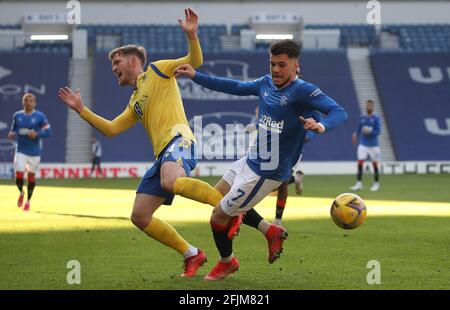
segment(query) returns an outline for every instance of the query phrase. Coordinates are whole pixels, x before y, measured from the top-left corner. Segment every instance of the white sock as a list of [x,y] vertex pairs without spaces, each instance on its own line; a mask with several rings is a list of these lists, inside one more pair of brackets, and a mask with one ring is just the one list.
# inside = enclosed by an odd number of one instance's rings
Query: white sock
[[198,254],[198,248],[196,248],[191,245],[189,245],[189,247],[187,251],[183,254],[184,259],[186,259],[190,257],[194,256]]
[[221,262],[225,263],[229,263],[233,258],[234,256],[232,253],[230,256],[226,257],[221,257]]
[[277,218],[273,221],[273,225],[274,224],[278,226],[282,226],[281,221],[282,220]]
[[271,224],[267,220],[263,219],[258,225],[258,230],[262,232],[265,235]]

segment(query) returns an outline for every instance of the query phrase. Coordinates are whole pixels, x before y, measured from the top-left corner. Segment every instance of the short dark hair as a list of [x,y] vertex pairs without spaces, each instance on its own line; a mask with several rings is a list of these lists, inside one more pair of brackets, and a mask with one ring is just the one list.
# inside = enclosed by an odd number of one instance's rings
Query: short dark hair
[[300,46],[294,41],[289,39],[285,39],[283,40],[278,40],[271,43],[269,50],[271,55],[276,55],[287,54],[289,58],[294,58],[298,59],[298,58],[300,54]]
[[371,103],[375,104],[375,103],[372,99],[368,99],[366,103]]
[[109,60],[113,60],[114,56],[122,54],[123,55],[135,55],[139,58],[142,63],[143,68],[144,67],[147,61],[146,51],[144,47],[137,45],[131,44],[133,45],[126,45],[118,47],[109,52],[108,56]]

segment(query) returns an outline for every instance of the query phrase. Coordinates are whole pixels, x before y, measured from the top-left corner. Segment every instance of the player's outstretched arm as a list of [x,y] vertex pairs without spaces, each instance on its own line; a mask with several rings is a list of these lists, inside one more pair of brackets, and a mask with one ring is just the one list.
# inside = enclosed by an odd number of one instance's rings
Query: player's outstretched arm
[[127,108],[124,112],[111,121],[103,118],[88,109],[84,104],[81,98],[80,91],[77,89],[75,93],[68,87],[60,88],[60,89],[58,94],[61,100],[66,103],[66,105],[78,113],[79,113],[80,117],[89,123],[98,130],[108,137],[112,137],[125,131],[134,125],[135,125],[138,120],[131,110]]
[[185,21],[181,20],[183,19],[178,19],[178,21],[183,31],[185,32],[189,39],[194,40],[198,39],[197,33],[198,31],[198,16],[192,9],[188,8],[186,9],[185,10]]
[[229,94],[241,96],[247,96],[251,95],[258,96],[258,90],[261,79],[254,81],[248,81],[244,82],[236,80],[230,79],[211,76],[204,74],[194,70],[190,65],[184,65],[180,66],[176,68],[174,72],[174,76],[179,77],[184,76],[192,79],[196,83],[206,88],[217,91]]
[[196,72],[193,67],[187,64],[183,65],[181,65],[176,68],[174,72],[174,76],[177,77],[186,77],[191,79],[195,77],[196,73]]
[[187,55],[181,58],[168,60],[164,60],[158,61],[154,63],[158,69],[168,77],[173,77],[175,69],[179,66],[184,64],[188,64],[197,69],[203,62],[203,57],[201,48],[200,43],[198,39],[197,33],[198,29],[198,16],[193,10],[188,8],[189,9],[185,9],[185,20],[177,19],[182,29],[186,34],[188,41],[188,45],[189,51]]
[[85,107],[81,97],[80,91],[78,88],[74,93],[69,87],[65,86],[67,87],[61,88],[59,90],[58,95],[61,100],[70,108],[78,113],[80,113],[83,109]]
[[197,33],[198,31],[198,15],[192,9],[188,8],[189,9],[185,9],[185,21],[178,19],[178,21],[182,29],[186,34],[188,38],[188,42],[189,50],[188,55],[180,59],[176,60],[171,69],[171,71],[178,66],[184,63],[186,64],[190,64],[192,67],[197,68],[203,63],[203,57],[201,48]]

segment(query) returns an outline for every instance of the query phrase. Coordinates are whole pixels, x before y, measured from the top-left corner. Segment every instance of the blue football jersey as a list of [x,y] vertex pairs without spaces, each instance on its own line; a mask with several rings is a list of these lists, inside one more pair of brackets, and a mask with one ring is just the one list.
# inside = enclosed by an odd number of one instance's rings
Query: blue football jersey
[[[42,142],[41,138],[49,137],[51,134],[51,129],[45,114],[39,111],[35,110],[30,114],[26,114],[23,110],[21,111],[17,111],[13,116],[13,120],[11,128],[11,131],[16,133],[17,145],[16,152],[22,153],[26,155],[33,156],[40,156],[42,148]],[[33,130],[39,134],[33,139],[28,138],[28,133]]]
[[[381,131],[381,128],[379,116],[374,114],[370,115],[365,115],[361,116],[358,127],[357,132],[359,136],[359,144],[366,146],[371,147],[379,146],[378,137]],[[370,130],[370,133],[366,134],[363,133],[362,130],[365,127]]]
[[[313,140],[317,135],[318,134],[313,131],[309,130],[306,133],[305,139],[305,143],[307,143]],[[318,111],[313,111],[312,116],[312,118],[316,120],[317,122],[321,122],[322,118],[322,114]]]
[[247,163],[256,174],[266,178],[283,181],[287,180],[291,174],[291,169],[298,159],[303,147],[306,131],[298,118],[302,115],[305,119],[313,116],[315,110],[320,111],[328,116],[321,121],[327,131],[333,129],[347,120],[347,115],[344,109],[332,99],[326,95],[316,86],[300,79],[296,79],[291,84],[279,90],[273,83],[269,74],[254,81],[243,82],[229,79],[210,76],[197,72],[193,81],[209,89],[242,96],[253,95],[259,97],[258,134],[257,139],[250,148],[247,157]]

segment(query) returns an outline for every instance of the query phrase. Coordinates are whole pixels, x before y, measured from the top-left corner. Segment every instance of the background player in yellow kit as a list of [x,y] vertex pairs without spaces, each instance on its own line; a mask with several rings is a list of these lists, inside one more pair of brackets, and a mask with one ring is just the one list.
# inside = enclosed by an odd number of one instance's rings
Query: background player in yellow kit
[[173,60],[161,60],[149,64],[147,71],[142,70],[146,63],[146,51],[142,46],[128,45],[116,48],[109,53],[109,57],[112,62],[112,71],[116,76],[120,86],[133,86],[134,91],[125,110],[111,122],[90,111],[83,103],[79,90],[73,91],[67,87],[59,89],[59,97],[82,118],[104,134],[110,137],[117,135],[133,126],[140,121],[147,132],[153,146],[156,162],[146,173],[138,187],[131,217],[131,221],[149,236],[183,255],[185,261],[183,277],[190,277],[195,275],[198,268],[206,262],[206,256],[204,252],[185,241],[171,225],[153,216],[154,212],[163,204],[171,205],[175,193],[214,206],[223,198],[220,192],[201,180],[188,178],[190,171],[195,168],[197,161],[195,155],[195,138],[188,124],[174,73],[175,68],[183,64],[189,64],[196,68],[202,64],[203,60],[201,49],[197,34],[198,26],[198,15],[190,9],[185,9],[185,21],[178,20],[188,38],[189,52],[185,57]]

